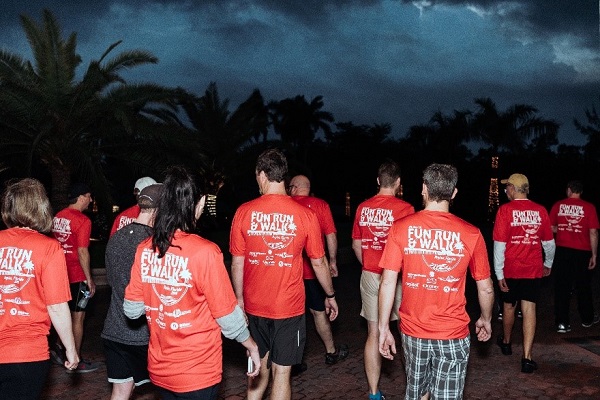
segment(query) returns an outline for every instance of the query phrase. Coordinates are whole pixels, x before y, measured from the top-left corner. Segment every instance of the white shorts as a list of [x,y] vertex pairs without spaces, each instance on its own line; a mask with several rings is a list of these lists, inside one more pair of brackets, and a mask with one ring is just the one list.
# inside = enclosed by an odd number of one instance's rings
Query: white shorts
[[[360,315],[368,321],[378,322],[378,295],[381,277],[381,275],[373,272],[363,270],[362,273],[360,283],[360,290],[362,302],[362,306]],[[394,304],[392,308],[392,312],[390,318],[391,321],[398,320],[398,312],[401,301],[402,288],[401,281],[398,280],[396,288]]]

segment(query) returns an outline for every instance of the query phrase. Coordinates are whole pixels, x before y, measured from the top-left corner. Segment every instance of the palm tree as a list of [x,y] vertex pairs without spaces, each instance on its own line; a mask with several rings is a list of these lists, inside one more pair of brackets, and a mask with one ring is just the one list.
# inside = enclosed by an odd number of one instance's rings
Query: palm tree
[[67,190],[73,177],[90,181],[93,187],[106,195],[109,183],[104,170],[107,159],[127,149],[127,157],[131,160],[144,141],[155,137],[159,124],[177,124],[175,98],[183,94],[181,90],[168,89],[154,84],[127,84],[120,74],[123,70],[141,65],[157,63],[158,59],[147,51],[136,50],[122,52],[110,59],[105,59],[121,42],[111,44],[98,60],[91,61],[81,80],[76,81],[76,70],[82,61],[76,50],[76,33],[72,33],[64,40],[58,23],[50,11],[44,9],[41,24],[37,23],[28,16],[21,16],[21,23],[32,50],[33,63],[16,54],[0,50],[0,145],[4,155],[26,160],[27,175],[31,174],[32,165],[41,164],[49,173],[52,181],[51,200],[55,206],[61,207],[65,204]]
[[541,118],[536,115],[538,111],[534,106],[519,104],[513,105],[503,112],[499,112],[494,102],[489,98],[479,98],[474,101],[480,107],[474,116],[472,123],[474,138],[480,140],[489,145],[491,156],[492,175],[490,181],[489,195],[488,218],[493,219],[499,205],[498,195],[499,191],[498,179],[499,157],[502,150],[515,154],[523,153],[526,149],[530,139],[545,139],[537,141],[541,143],[556,144],[556,138],[559,126],[555,121]]
[[334,122],[334,117],[330,112],[322,111],[324,105],[323,96],[317,96],[308,103],[304,96],[298,95],[293,98],[289,98],[276,102],[270,102],[269,107],[272,111],[272,119],[275,133],[280,135],[283,141],[291,144],[297,151],[297,153],[306,165],[308,152],[308,147],[313,141],[317,132],[321,129],[326,135],[331,133],[330,123]]
[[226,179],[239,172],[239,153],[251,139],[256,139],[262,135],[265,139],[268,126],[267,109],[263,98],[259,90],[255,89],[249,97],[234,111],[229,113],[229,99],[221,100],[218,91],[216,83],[210,83],[203,96],[198,98],[191,98],[180,103],[195,131],[191,135],[202,149],[206,157],[205,171],[212,194],[216,194]]
[[585,159],[589,162],[591,161],[596,162],[600,161],[600,117],[594,105],[591,109],[586,109],[585,112],[587,122],[583,123],[576,119],[574,121],[575,126],[581,133],[587,137],[587,143],[583,146]]

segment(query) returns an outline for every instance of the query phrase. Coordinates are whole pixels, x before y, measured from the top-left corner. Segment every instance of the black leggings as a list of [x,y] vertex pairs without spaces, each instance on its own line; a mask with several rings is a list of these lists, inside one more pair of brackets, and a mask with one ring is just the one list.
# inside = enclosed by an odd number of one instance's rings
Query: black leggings
[[45,361],[0,364],[0,399],[23,400],[37,400],[40,396],[46,381],[50,366],[50,360],[43,360]]

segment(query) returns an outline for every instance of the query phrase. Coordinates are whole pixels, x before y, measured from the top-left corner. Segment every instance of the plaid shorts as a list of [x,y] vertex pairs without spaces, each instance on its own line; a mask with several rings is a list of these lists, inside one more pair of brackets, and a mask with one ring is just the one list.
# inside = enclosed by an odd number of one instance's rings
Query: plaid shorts
[[470,336],[463,339],[437,340],[416,338],[402,333],[403,350],[406,362],[407,386],[405,400],[419,399],[429,391],[431,400],[445,400],[462,399],[469,356],[470,346]]

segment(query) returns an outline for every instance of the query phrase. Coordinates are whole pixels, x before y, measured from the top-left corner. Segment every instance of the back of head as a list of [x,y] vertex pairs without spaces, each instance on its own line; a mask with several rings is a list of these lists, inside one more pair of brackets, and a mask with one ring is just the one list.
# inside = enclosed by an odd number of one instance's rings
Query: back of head
[[162,196],[163,192],[163,184],[158,183],[147,186],[141,190],[138,196],[137,203],[141,210],[149,209],[154,209],[158,207],[159,200]]
[[572,193],[578,194],[582,194],[583,192],[583,182],[578,180],[573,180],[569,182],[568,181],[567,188],[571,190]]
[[435,164],[435,163],[428,166],[423,173],[423,181],[427,188],[428,198],[431,201],[437,202],[446,201],[450,202],[455,190],[458,178],[458,174],[456,169],[454,166],[446,164]]
[[381,164],[378,170],[378,179],[380,187],[388,188],[392,188],[400,176],[401,171],[399,166],[395,161],[387,160]]
[[160,257],[164,256],[171,243],[175,231],[179,229],[185,232],[189,232],[193,231],[196,225],[195,210],[195,206],[202,196],[192,174],[182,166],[174,166],[167,170],[165,179],[162,186],[163,192],[159,199],[154,224],[153,247],[158,248]]
[[255,170],[257,174],[264,172],[269,182],[283,182],[288,172],[288,166],[286,156],[278,149],[269,149],[262,152],[258,157]]
[[9,227],[23,227],[30,228],[39,232],[46,233],[50,232],[52,227],[52,209],[45,190],[42,184],[36,179],[27,178],[21,180],[9,182],[7,185],[2,197],[2,218],[5,224]]
[[74,204],[76,203],[78,198],[82,195],[86,195],[87,193],[91,193],[91,189],[90,188],[87,184],[80,182],[76,182],[71,185],[71,186],[69,190],[68,197],[69,204]]

